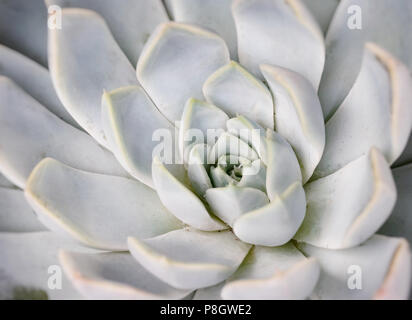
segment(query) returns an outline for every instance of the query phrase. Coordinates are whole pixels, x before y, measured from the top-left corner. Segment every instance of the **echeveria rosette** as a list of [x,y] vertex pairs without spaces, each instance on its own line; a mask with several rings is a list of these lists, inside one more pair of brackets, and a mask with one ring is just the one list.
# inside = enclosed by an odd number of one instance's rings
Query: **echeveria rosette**
[[[402,299],[408,296],[411,273],[409,243],[398,235],[410,238],[410,151],[408,139],[412,123],[412,97],[410,72],[401,60],[411,67],[408,35],[402,30],[411,4],[407,1],[376,0],[378,10],[370,11],[364,1],[333,1],[321,6],[314,0],[164,0],[171,22],[161,1],[125,0],[113,10],[111,1],[47,0],[46,4],[62,6],[62,29],[49,29],[48,62],[52,82],[46,69],[44,42],[22,41],[25,25],[40,40],[46,37],[46,7],[38,0],[31,2],[36,10],[29,22],[0,37],[1,42],[36,59],[40,64],[0,44],[0,171],[0,232],[0,256],[5,263],[0,267],[0,297],[45,297],[45,290],[50,298],[149,299],[306,299]],[[351,37],[344,21],[348,5],[360,4],[368,23],[357,33],[353,47],[346,39]],[[62,291],[47,288],[49,265],[61,265],[65,273]],[[362,271],[362,290],[350,290],[347,283],[349,266],[359,266]],[[400,19],[389,22],[396,35],[376,31],[374,27],[383,11]],[[12,12],[15,19],[27,13],[27,2],[18,0],[13,7],[0,1],[1,12]],[[157,151],[172,145],[171,162]],[[213,139],[202,139],[210,129],[220,133]],[[380,231],[393,237],[375,235],[394,209],[394,213]],[[359,58],[353,66],[345,58],[345,43],[351,60]],[[159,133],[168,133],[171,139],[161,141]],[[326,56],[323,34],[327,29]]]

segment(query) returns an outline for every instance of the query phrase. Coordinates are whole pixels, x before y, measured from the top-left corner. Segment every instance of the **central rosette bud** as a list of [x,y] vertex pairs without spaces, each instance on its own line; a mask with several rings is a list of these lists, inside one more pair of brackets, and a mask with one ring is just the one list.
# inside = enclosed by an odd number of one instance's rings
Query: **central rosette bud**
[[[211,174],[212,182],[215,187],[221,187],[225,186],[229,184],[234,185],[238,184],[242,180],[243,174],[243,170],[246,166],[246,168],[250,169],[252,165],[252,161],[246,158],[237,155],[233,155],[224,155],[219,158],[216,165],[211,168]],[[224,177],[222,180],[221,178],[223,173]]]
[[215,105],[191,98],[185,105],[179,126],[178,145],[178,157],[182,163],[168,161],[167,157],[154,157],[152,173],[155,186],[164,205],[175,215],[186,224],[205,231],[221,230],[231,228],[238,238],[249,243],[272,246],[282,245],[290,240],[296,232],[304,217],[306,203],[302,183],[301,169],[294,152],[288,142],[273,130],[264,128],[247,117],[242,115],[231,118],[223,111]]

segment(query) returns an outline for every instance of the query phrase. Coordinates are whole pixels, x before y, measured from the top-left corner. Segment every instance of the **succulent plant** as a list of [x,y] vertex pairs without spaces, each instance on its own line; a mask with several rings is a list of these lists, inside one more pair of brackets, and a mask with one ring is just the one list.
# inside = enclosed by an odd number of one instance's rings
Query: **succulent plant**
[[[408,241],[412,239],[410,212],[412,187],[412,142],[408,141],[412,126],[412,34],[412,1],[368,0],[123,0],[63,0],[1,1],[0,9],[0,298],[6,299],[81,299],[408,299],[411,277],[411,256]],[[362,27],[353,31],[346,22],[353,7],[361,9]],[[61,27],[47,25],[51,18],[61,19]]]

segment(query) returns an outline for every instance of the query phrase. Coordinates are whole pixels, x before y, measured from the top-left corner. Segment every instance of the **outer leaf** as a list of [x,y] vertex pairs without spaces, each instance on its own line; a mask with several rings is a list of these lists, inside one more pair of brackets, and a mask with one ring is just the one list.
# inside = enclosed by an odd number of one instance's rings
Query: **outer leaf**
[[27,232],[44,231],[46,229],[38,220],[30,207],[25,200],[23,192],[19,190],[0,187],[0,232]]
[[76,127],[78,126],[77,124],[64,107],[59,100],[54,90],[48,70],[39,64],[22,55],[17,52],[2,45],[0,45],[0,73],[5,76],[11,79],[18,85],[50,111],[68,123]]
[[117,175],[127,175],[110,152],[102,148],[87,134],[69,125],[51,113],[6,77],[0,77],[0,148],[1,152],[0,161],[0,167],[3,174],[16,185],[23,188],[32,169],[40,160],[46,157],[53,157],[76,168],[87,170],[93,172]]
[[232,59],[237,59],[237,45],[236,30],[231,11],[232,0],[165,0],[165,3],[174,21],[198,25],[206,29],[212,30],[221,36],[228,45]]
[[189,289],[195,289],[214,285],[224,280],[232,274],[238,267],[249,250],[250,246],[237,240],[230,231],[226,231],[215,233],[181,229],[158,237],[144,240],[138,240],[134,238],[129,238],[129,249],[134,257],[149,271],[162,280],[176,288]]
[[[73,287],[70,282],[63,273],[57,255],[59,248],[63,248],[85,252],[91,252],[91,249],[82,248],[52,232],[35,232],[31,233],[0,233],[0,249],[1,255],[0,280],[0,296],[2,300],[7,299],[51,299],[55,300],[60,299],[80,299],[82,298]],[[61,275],[61,282],[57,279]],[[60,290],[57,286],[61,284]]]
[[[412,29],[412,3],[408,0],[400,0],[395,2],[391,0],[376,0],[372,2],[368,0],[341,0],[332,20],[326,38],[326,44],[327,52],[324,71],[319,91],[320,99],[324,110],[325,118],[329,119],[350,91],[361,69],[362,57],[365,43],[371,41],[376,43],[395,55],[410,68],[412,67],[412,34],[404,31]],[[355,27],[360,25],[360,29]]]
[[389,166],[377,149],[372,149],[368,155],[363,156],[347,165],[333,174],[304,185],[307,199],[307,211],[305,219],[300,229],[294,238],[320,247],[335,249],[346,248],[356,246],[363,242],[376,232],[389,216],[396,201],[396,189]]
[[89,299],[119,299],[123,300],[180,299],[189,294],[190,290],[179,290],[171,287],[157,278],[147,271],[128,253],[104,253],[92,254],[72,252],[62,250],[59,254],[59,259],[68,277],[81,294]]
[[266,299],[283,300],[285,299],[292,300],[304,299],[310,295],[316,285],[319,275],[320,268],[315,259],[311,258],[308,259],[290,243],[279,247],[270,248],[256,246],[251,250],[238,270],[226,283],[222,290],[221,296],[225,299]]
[[318,87],[323,68],[325,52],[322,33],[317,24],[307,9],[297,0],[280,1],[268,0],[235,0],[232,9],[237,31],[239,60],[241,64],[256,75],[261,77],[259,66],[263,64],[275,65],[293,70],[308,79],[316,90]]
[[[321,272],[319,281],[315,289],[312,298],[318,299],[407,299],[409,290],[411,277],[411,255],[408,242],[401,238],[391,238],[379,235],[375,235],[361,245],[356,247],[342,250],[332,250],[320,248],[301,243],[298,246],[307,256],[314,257],[318,260],[321,267]],[[354,289],[356,285],[358,289]]]
[[0,1],[0,43],[1,43],[22,53],[46,67],[47,65],[47,9],[44,4],[44,0],[19,0],[7,1]]
[[216,35],[200,28],[184,24],[172,23],[166,23],[157,27],[150,37],[143,50],[137,65],[137,77],[146,91],[163,114],[171,121],[180,120],[185,102],[190,98],[202,99],[202,85],[210,74],[223,65],[229,62],[229,52],[223,40]]
[[147,0],[123,0],[115,5],[115,9],[113,9],[113,0],[45,0],[48,6],[53,5],[57,5],[61,7],[69,7],[90,9],[100,14],[106,21],[116,41],[129,59],[131,63],[135,66],[145,43],[150,35],[158,24],[168,21],[167,14],[161,0],[152,0],[148,2]]
[[89,246],[116,251],[126,250],[126,240],[128,236],[135,236],[141,238],[152,237],[181,227],[180,222],[164,209],[154,191],[138,181],[124,178],[90,173],[74,169],[49,158],[39,163],[33,171],[28,181],[25,193],[27,199],[32,207],[37,213],[41,222],[54,231],[68,235]]
[[101,97],[104,90],[110,91],[120,87],[137,84],[133,68],[117,44],[101,16],[90,10],[74,8],[63,8],[62,13],[62,29],[49,29],[49,68],[56,91],[62,103],[75,120],[102,145],[107,145],[101,122]]
[[326,124],[326,144],[323,156],[315,172],[316,177],[324,176],[333,172],[366,153],[373,146],[379,148],[387,161],[391,164],[399,157],[407,143],[411,131],[412,121],[412,110],[410,106],[412,102],[412,81],[408,68],[387,52],[373,44],[368,44],[365,49],[361,70],[353,87],[335,114]]

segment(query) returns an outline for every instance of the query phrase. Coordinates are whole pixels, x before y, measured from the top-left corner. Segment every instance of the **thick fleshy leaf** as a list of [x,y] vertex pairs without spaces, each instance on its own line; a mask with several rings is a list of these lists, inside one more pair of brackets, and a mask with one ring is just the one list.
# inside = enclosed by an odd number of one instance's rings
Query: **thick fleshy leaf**
[[61,266],[58,260],[58,250],[61,248],[83,252],[92,252],[92,249],[82,248],[71,241],[63,238],[55,233],[46,231],[47,232],[15,233],[0,233],[0,249],[1,255],[0,278],[0,299],[54,299],[82,299],[81,295],[77,292],[63,273]]
[[298,248],[304,252],[306,256],[314,257],[318,260],[321,267],[320,278],[312,296],[315,299],[392,299],[407,299],[410,286],[411,274],[411,255],[408,242],[401,238],[393,238],[377,235],[375,235],[361,245],[353,248],[338,250],[330,250],[317,247],[302,243],[298,243]]
[[332,118],[326,124],[326,144],[323,156],[315,172],[316,177],[325,176],[335,171],[364,154],[373,146],[379,149],[391,165],[402,152],[410,135],[412,123],[412,110],[410,106],[412,102],[412,80],[408,69],[387,52],[373,44],[369,42],[366,46],[361,70],[352,89]]
[[243,115],[250,119],[255,121],[264,127],[274,129],[274,114],[272,97],[265,85],[237,63],[232,60],[230,63],[222,67],[213,73],[206,81],[203,86],[203,92],[207,100],[221,108],[232,117],[239,115]]
[[209,103],[192,98],[190,98],[186,103],[183,111],[182,118],[179,129],[179,146],[181,158],[187,162],[191,147],[197,144],[208,144],[213,145],[220,134],[226,130],[226,123],[229,118],[221,109]]
[[[412,2],[408,0],[400,0],[395,2],[391,0],[376,0],[372,2],[368,0],[341,0],[332,20],[326,38],[327,52],[324,71],[319,90],[319,95],[326,119],[329,119],[350,91],[361,67],[364,44],[369,41],[373,41],[395,55],[410,68],[412,68],[412,33],[404,31],[412,29]],[[374,104],[369,100],[370,106]]]
[[181,223],[165,210],[154,191],[140,182],[131,179],[90,173],[72,168],[62,164],[55,160],[48,158],[40,162],[35,168],[30,176],[25,191],[26,198],[37,213],[40,221],[53,231],[64,233],[89,246],[104,249],[121,251],[127,248],[126,240],[128,236],[135,236],[141,238],[152,237],[182,227]]
[[42,159],[46,157],[53,157],[73,167],[93,172],[117,175],[127,175],[115,159],[112,154],[98,145],[90,136],[66,123],[51,113],[9,79],[0,76],[0,134],[1,138],[0,143],[1,154],[0,159],[0,167],[3,174],[11,181],[23,189],[28,176],[35,165]]
[[[159,111],[141,87],[137,86],[131,86],[117,89],[103,95],[102,104],[102,123],[109,147],[114,153],[117,159],[122,165],[131,175],[147,185],[153,188],[153,184],[151,170],[153,153],[156,146],[160,143],[155,138],[157,132],[162,133],[173,139],[174,135],[174,130],[173,126]],[[173,147],[173,141],[170,141]]]
[[228,279],[222,290],[221,296],[225,299],[237,300],[242,299],[286,300],[298,300],[307,298],[313,290],[318,280],[320,268],[315,259],[311,258],[308,259],[290,243],[283,246],[273,248],[256,246],[252,248],[240,267],[232,277]]
[[68,123],[74,126],[77,126],[77,124],[64,107],[59,100],[54,90],[48,70],[39,64],[15,51],[0,44],[0,74],[13,80],[18,85],[50,111]]
[[306,183],[313,173],[322,156],[323,151],[325,144],[325,132],[324,123],[321,106],[316,92],[310,83],[303,77],[297,73],[283,68],[266,65],[262,65],[261,70],[270,88],[274,98],[275,104],[275,127],[277,132],[290,143],[298,158],[302,169],[303,183]]
[[227,155],[231,155],[238,156],[252,161],[260,159],[257,152],[251,147],[244,140],[233,134],[228,132],[225,132],[220,135],[218,139],[211,149],[209,156],[209,160],[212,163],[216,163],[218,159],[222,156]]
[[258,189],[266,193],[266,180],[267,172],[266,167],[261,159],[259,159],[252,162],[248,166],[244,166],[242,172],[242,178],[237,184],[238,187],[245,187]]
[[69,7],[90,9],[100,14],[106,21],[116,41],[129,59],[131,63],[135,66],[144,45],[150,35],[158,24],[168,21],[167,14],[161,0],[123,0],[115,5],[117,8],[113,9],[113,0],[45,0],[48,6],[53,5],[57,5],[61,7]]
[[324,64],[325,51],[322,32],[310,13],[299,1],[294,0],[284,1],[262,0],[236,0],[232,8],[236,26],[238,39],[238,51],[240,63],[257,76],[261,77],[259,66],[263,64],[275,65],[293,70],[308,79],[315,89],[318,88]]
[[239,116],[229,119],[226,124],[228,132],[238,137],[244,141],[252,147],[257,153],[264,163],[266,164],[266,161],[265,142],[261,139],[265,137],[267,129],[265,129],[254,121],[244,116],[240,115]]
[[412,242],[412,170],[412,164],[411,164],[393,169],[392,171],[397,191],[397,197],[395,206],[391,214],[388,219],[379,231],[380,233],[391,236],[401,236],[407,238],[409,242]]
[[388,217],[393,209],[396,199],[396,189],[388,163],[377,149],[373,148],[368,154],[357,159],[336,172],[330,175],[312,182],[305,185],[305,189],[307,201],[307,210],[305,219],[300,229],[294,238],[320,247],[335,249],[352,247],[358,245],[367,239],[378,230]]
[[237,45],[236,30],[231,11],[232,0],[165,0],[166,6],[174,21],[197,25],[206,29],[214,31],[224,39],[228,46],[232,59],[237,60]]
[[264,140],[264,160],[267,166],[266,183],[266,188],[269,199],[272,201],[278,197],[282,193],[292,184],[297,181],[302,182],[302,176],[298,161],[293,150],[286,140],[282,136],[275,132],[268,130],[266,134],[266,139]]
[[326,32],[335,12],[340,0],[301,0],[306,6],[312,14],[325,34]]
[[183,165],[179,165],[165,166],[157,157],[153,161],[152,172],[155,188],[163,205],[173,214],[179,219],[185,223],[198,229],[208,231],[222,230],[228,228],[221,222],[211,216],[202,202],[187,186]]
[[196,144],[191,150],[189,156],[189,162],[187,166],[187,174],[192,188],[200,198],[203,198],[207,190],[212,187],[212,183],[208,174],[207,170],[207,166],[208,149],[209,151],[208,145],[202,144]]
[[201,198],[203,198],[207,190],[213,187],[211,181],[203,164],[190,164],[187,171],[189,180],[194,192]]
[[162,280],[176,288],[187,289],[195,289],[214,285],[228,278],[238,267],[250,249],[250,245],[243,243],[234,237],[233,233],[229,231],[217,232],[209,232],[181,229],[151,239],[139,240],[135,238],[129,238],[128,242],[130,251],[137,261],[149,271]]
[[102,17],[93,11],[76,8],[65,8],[61,10],[62,18],[62,29],[49,29],[49,68],[56,91],[62,103],[75,120],[102,145],[107,145],[101,122],[101,98],[104,90],[110,91],[122,87],[137,84],[137,80],[132,66],[117,44]]
[[20,52],[47,67],[47,9],[44,4],[44,0],[15,0],[7,1],[0,1],[0,43]]
[[278,246],[287,243],[294,235],[304,219],[306,207],[305,193],[300,182],[296,182],[290,186],[281,194],[277,196],[267,205],[253,211],[248,212],[240,217],[234,222],[233,231],[237,237],[246,242],[258,245],[269,246]]
[[237,181],[226,173],[220,166],[216,166],[218,167],[211,167],[210,170],[210,177],[214,187],[218,188],[222,187],[226,187],[228,185],[236,185]]
[[39,222],[34,213],[25,200],[23,192],[19,190],[0,187],[0,232],[28,232],[43,231],[47,229]]
[[190,290],[179,290],[171,287],[154,276],[139,264],[136,261],[129,253],[103,253],[91,254],[66,251],[62,250],[59,254],[59,259],[62,266],[69,279],[81,294],[88,299],[119,300],[180,299],[190,294]]
[[162,24],[152,33],[143,50],[137,65],[137,77],[146,91],[163,114],[171,121],[180,120],[186,100],[190,98],[202,99],[202,85],[210,74],[223,65],[229,62],[229,52],[223,40],[215,34],[194,26],[170,22]]
[[250,211],[255,210],[268,204],[269,200],[265,193],[257,189],[241,187],[230,185],[229,186],[220,188],[212,188],[207,190],[205,198],[214,214],[229,225],[232,226],[235,221],[242,215],[247,213]]

